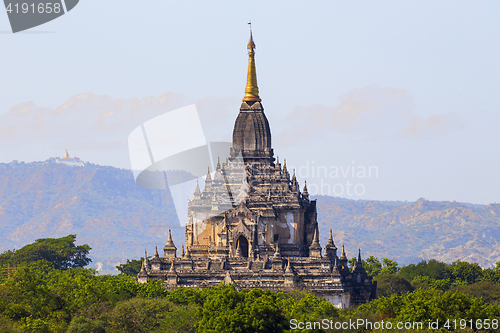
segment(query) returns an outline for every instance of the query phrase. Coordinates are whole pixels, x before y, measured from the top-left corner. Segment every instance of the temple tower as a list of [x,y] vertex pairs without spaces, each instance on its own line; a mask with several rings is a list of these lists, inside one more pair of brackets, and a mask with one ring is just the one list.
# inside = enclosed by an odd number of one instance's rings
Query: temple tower
[[234,125],[231,148],[226,163],[219,163],[213,177],[208,172],[203,191],[197,186],[194,190],[194,199],[189,202],[186,235],[186,244],[192,256],[215,257],[272,257],[278,244],[283,256],[310,256],[321,257],[321,247],[317,238],[313,245],[315,231],[319,233],[316,217],[316,201],[310,201],[306,185],[302,193],[295,177],[291,179],[288,170],[274,156],[270,126],[264,111],[258,89],[255,59],[256,46],[251,31],[248,46],[248,70],[244,97]]
[[248,71],[244,97],[234,125],[232,143],[224,163],[218,162],[214,172],[208,171],[204,184],[197,182],[193,189],[193,199],[188,202],[187,220],[185,237],[186,249],[182,248],[181,257],[176,257],[176,249],[170,231],[162,259],[156,247],[150,268],[146,253],[137,282],[145,283],[161,280],[169,291],[181,287],[211,287],[221,283],[234,283],[237,288],[265,288],[284,291],[304,288],[328,300],[338,308],[344,308],[354,304],[361,304],[376,297],[376,284],[363,268],[360,251],[354,268],[350,271],[344,245],[339,258],[331,230],[330,237],[323,251],[319,241],[320,232],[317,220],[316,201],[310,199],[306,183],[301,190],[293,169],[292,177],[284,159],[283,166],[273,152],[270,127],[264,111],[258,89],[255,60],[255,44],[251,32],[248,46]]

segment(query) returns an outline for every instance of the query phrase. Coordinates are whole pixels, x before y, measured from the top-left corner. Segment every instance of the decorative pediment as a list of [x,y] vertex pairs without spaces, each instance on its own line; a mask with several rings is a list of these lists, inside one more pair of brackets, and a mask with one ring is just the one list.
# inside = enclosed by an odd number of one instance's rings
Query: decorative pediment
[[251,210],[246,206],[244,202],[240,202],[235,208],[231,209],[228,213],[228,217],[243,217],[249,219],[253,219],[253,214]]
[[249,228],[248,227],[244,222],[244,221],[239,220],[241,221],[237,224],[237,226],[233,229],[233,233],[249,234],[250,232]]
[[251,230],[248,226],[242,219],[238,219],[238,223],[230,230],[230,236],[235,242],[238,238],[238,237],[242,235],[246,237],[249,242],[253,239]]

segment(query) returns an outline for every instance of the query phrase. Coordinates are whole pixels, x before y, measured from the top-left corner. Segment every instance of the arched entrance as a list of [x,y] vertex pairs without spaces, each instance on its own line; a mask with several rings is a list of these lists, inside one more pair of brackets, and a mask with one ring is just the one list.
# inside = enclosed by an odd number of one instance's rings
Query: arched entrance
[[242,257],[248,257],[248,253],[249,247],[248,241],[245,236],[241,235],[238,239],[237,241],[236,248],[239,246],[241,253]]

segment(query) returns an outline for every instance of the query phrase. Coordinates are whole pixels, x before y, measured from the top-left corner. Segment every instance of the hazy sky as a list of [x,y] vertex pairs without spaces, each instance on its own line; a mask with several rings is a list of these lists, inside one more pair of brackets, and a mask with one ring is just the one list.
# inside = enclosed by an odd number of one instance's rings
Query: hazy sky
[[11,34],[6,12],[0,13],[0,162],[45,160],[54,156],[62,156],[64,149],[88,162],[130,168],[126,139],[131,131],[145,121],[165,112],[194,103],[199,111],[207,141],[230,140],[246,82],[248,29],[247,23],[251,18],[256,46],[256,65],[261,98],[272,129],[275,154],[297,169],[301,184],[307,177],[309,191],[355,199],[414,200],[420,198],[481,203],[500,202],[500,160],[498,147],[500,114],[500,3],[496,1],[312,1],[150,1],[82,0],[71,12],[53,21],[22,33]]

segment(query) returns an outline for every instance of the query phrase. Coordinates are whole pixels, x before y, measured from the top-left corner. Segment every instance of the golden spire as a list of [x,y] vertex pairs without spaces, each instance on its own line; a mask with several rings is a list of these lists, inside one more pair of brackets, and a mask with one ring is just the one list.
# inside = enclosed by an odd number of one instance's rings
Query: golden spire
[[247,84],[245,90],[245,95],[242,101],[248,101],[252,102],[261,101],[259,97],[259,92],[257,84],[257,80],[255,64],[255,53],[254,49],[256,48],[255,44],[253,40],[251,28],[250,29],[250,39],[247,48],[249,51],[249,61],[247,77]]
[[66,149],[65,151],[65,155],[64,153],[63,159],[71,159]]

